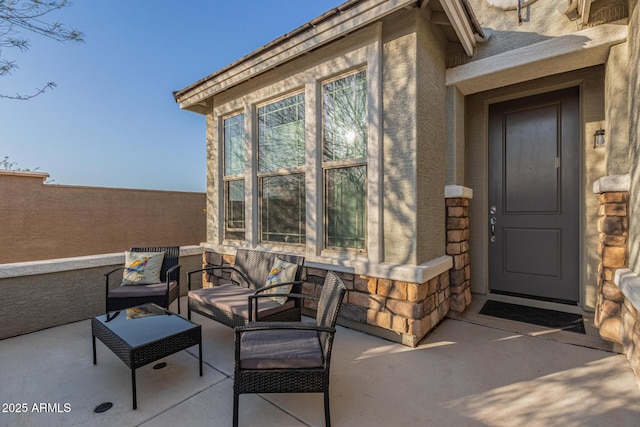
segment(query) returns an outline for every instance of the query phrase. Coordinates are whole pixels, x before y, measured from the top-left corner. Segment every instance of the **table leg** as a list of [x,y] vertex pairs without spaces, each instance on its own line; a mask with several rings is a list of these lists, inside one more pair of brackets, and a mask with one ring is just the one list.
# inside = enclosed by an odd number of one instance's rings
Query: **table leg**
[[199,346],[199,364],[200,376],[204,375],[203,374],[202,365],[202,344],[200,341]]
[[93,364],[95,365],[97,364],[96,353],[96,339],[95,335],[92,335],[92,339],[93,357]]
[[132,379],[132,386],[133,404],[133,408],[134,410],[137,409],[137,403],[136,388],[136,384],[135,369],[131,369]]

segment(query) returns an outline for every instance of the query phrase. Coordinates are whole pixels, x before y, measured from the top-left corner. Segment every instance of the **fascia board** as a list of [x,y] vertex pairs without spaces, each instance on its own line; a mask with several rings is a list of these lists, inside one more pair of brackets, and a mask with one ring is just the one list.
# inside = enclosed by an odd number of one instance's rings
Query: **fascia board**
[[581,9],[581,13],[580,13],[582,24],[584,25],[588,24],[591,7],[592,0],[583,0]]
[[177,101],[182,109],[186,109],[222,91],[258,75],[314,49],[341,37],[348,33],[368,25],[398,10],[415,4],[417,0],[375,0],[363,3],[336,15],[335,17],[295,36],[282,44],[268,50],[252,59],[245,61],[213,78],[204,82],[181,96]]
[[627,25],[621,24],[605,24],[516,49],[446,70],[446,85],[456,87],[465,95],[506,86],[550,75],[557,74],[596,65],[603,64],[607,59],[610,47],[626,41],[628,30]]
[[441,0],[441,4],[459,40],[468,56],[473,56],[476,43],[472,26],[465,9],[460,0]]

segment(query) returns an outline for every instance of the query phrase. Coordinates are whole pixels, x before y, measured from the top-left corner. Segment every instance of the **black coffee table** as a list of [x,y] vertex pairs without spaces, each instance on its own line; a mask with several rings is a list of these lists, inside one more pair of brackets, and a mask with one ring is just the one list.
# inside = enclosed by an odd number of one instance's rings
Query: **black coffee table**
[[199,362],[200,376],[202,376],[202,349],[201,326],[191,322],[154,304],[145,304],[137,307],[113,312],[92,318],[93,363],[97,365],[96,354],[96,337],[119,357],[131,370],[133,402],[133,409],[137,409],[135,369],[143,366],[195,345],[199,345]]

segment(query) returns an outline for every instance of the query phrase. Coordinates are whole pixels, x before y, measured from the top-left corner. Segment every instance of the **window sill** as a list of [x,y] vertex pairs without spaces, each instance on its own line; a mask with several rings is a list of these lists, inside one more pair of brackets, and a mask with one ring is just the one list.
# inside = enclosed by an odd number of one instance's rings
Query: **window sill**
[[[355,253],[346,253],[342,251],[325,251],[319,256],[310,256],[304,253],[304,247],[291,245],[282,245],[274,246],[259,245],[255,248],[249,248],[258,250],[279,252],[288,254],[305,255],[305,267],[315,268],[359,275],[422,284],[454,267],[452,257],[445,255],[416,266],[412,265],[370,262],[365,255],[359,255]],[[236,249],[248,247],[241,242],[225,242],[221,244],[205,243],[200,244],[204,249],[228,255],[236,254]]]

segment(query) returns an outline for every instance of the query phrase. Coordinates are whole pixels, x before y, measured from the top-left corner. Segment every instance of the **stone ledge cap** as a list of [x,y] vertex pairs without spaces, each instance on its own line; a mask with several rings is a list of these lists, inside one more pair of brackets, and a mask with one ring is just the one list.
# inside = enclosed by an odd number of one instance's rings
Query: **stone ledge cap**
[[593,187],[593,192],[597,194],[601,193],[610,192],[626,192],[630,191],[630,178],[629,174],[623,174],[619,175],[614,175],[606,176],[602,177],[594,182]]
[[619,288],[625,296],[632,304],[636,309],[640,309],[640,276],[633,271],[627,268],[622,269],[617,269],[615,273],[614,282]]
[[473,199],[473,189],[463,186],[455,185],[445,185],[444,196],[446,198],[458,198]]
[[49,173],[43,172],[32,171],[12,170],[8,170],[2,169],[0,171],[0,175],[8,175],[25,177],[29,177],[33,178],[33,177],[45,179],[49,177]]
[[[44,260],[4,264],[0,265],[0,279],[26,276],[30,276],[85,269],[123,264],[125,260],[124,252],[65,258]],[[204,250],[198,246],[182,246],[180,249],[180,256],[189,256],[201,254]]]
[[[306,255],[302,251],[298,252],[287,251],[275,245],[271,250],[282,253],[305,256],[304,266],[307,267],[366,276],[421,284],[453,268],[453,258],[448,255],[438,257],[419,265],[400,264],[387,262],[376,262],[363,258],[349,258],[344,254],[335,254],[335,256],[323,255],[312,256]],[[227,255],[235,255],[237,249],[243,246],[222,245],[211,243],[202,243],[201,247],[207,252],[211,251]],[[252,249],[265,250],[264,248],[257,247]]]

